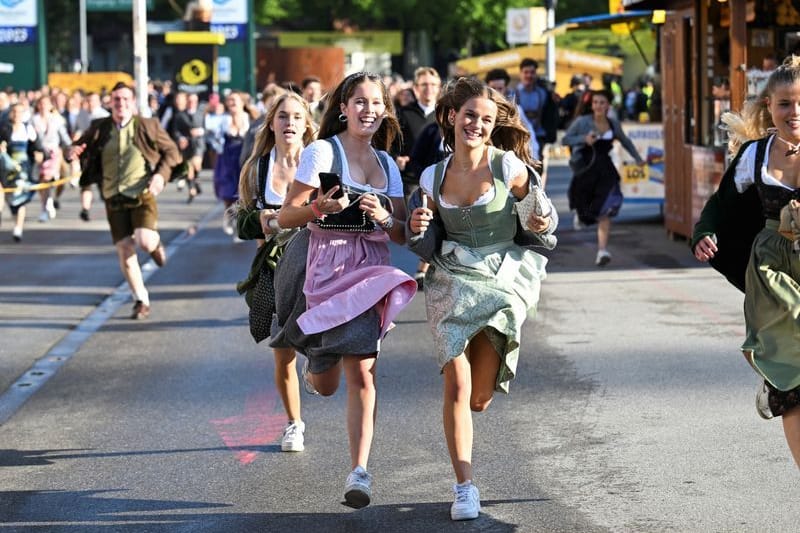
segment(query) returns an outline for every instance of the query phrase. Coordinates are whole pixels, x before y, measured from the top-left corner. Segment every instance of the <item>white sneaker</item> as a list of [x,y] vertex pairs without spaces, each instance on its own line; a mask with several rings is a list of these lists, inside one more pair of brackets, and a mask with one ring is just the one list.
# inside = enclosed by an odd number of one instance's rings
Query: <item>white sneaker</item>
[[39,223],[40,222],[48,222],[50,219],[49,213],[45,210],[43,210],[40,214],[38,218]]
[[471,481],[467,481],[461,484],[455,484],[453,488],[455,494],[455,498],[450,511],[451,519],[455,521],[476,519],[479,515],[480,509],[479,490]]
[[573,227],[574,231],[579,231],[585,229],[587,226],[581,222],[579,217],[577,213],[574,213],[573,220]]
[[319,395],[319,392],[315,388],[313,384],[310,379],[310,375],[309,362],[307,358],[304,362],[301,372],[301,375],[304,388],[307,393],[314,395]]
[[372,477],[362,466],[358,466],[347,476],[345,487],[345,500],[348,505],[354,508],[362,508],[370,504],[371,496],[371,489]]
[[766,420],[772,419],[774,416],[770,408],[768,398],[770,394],[765,381],[762,381],[757,388],[756,397],[756,408],[760,417]]
[[21,242],[22,240],[23,231],[22,227],[16,226],[15,226],[12,231],[12,237],[15,242]]
[[186,179],[179,179],[176,184],[177,190],[178,191],[182,191],[185,187],[187,182]]
[[611,260],[611,254],[606,250],[599,250],[597,253],[595,264],[601,267],[607,265]]
[[55,219],[57,215],[57,210],[56,210],[53,198],[48,198],[46,202],[46,204],[45,209],[48,215],[50,220]]
[[281,442],[281,450],[285,452],[299,452],[304,450],[304,432],[305,426],[302,421],[293,421],[288,424],[284,430]]

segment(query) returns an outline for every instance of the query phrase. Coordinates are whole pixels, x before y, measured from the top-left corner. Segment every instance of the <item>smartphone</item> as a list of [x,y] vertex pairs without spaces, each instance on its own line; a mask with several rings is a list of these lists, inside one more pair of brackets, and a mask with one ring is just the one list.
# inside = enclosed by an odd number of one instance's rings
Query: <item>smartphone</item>
[[332,198],[336,199],[344,197],[344,192],[340,176],[338,174],[329,172],[320,172],[319,175],[322,191],[326,193],[335,186],[339,186],[339,190],[333,194]]

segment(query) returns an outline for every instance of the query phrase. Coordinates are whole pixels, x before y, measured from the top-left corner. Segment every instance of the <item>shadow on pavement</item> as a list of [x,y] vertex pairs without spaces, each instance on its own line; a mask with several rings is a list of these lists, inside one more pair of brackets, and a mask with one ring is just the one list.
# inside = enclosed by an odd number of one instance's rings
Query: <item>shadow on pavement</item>
[[[271,513],[201,512],[208,510],[235,507],[231,503],[123,498],[117,497],[125,489],[68,491],[60,490],[36,491],[0,491],[0,518],[4,530],[31,531],[37,530],[50,532],[139,531],[172,533],[184,531],[269,532],[303,532],[350,533],[364,531],[374,531],[383,533],[425,531],[485,531],[501,533],[532,530],[530,525],[522,526],[501,521],[490,516],[492,507],[499,505],[548,502],[548,499],[528,498],[483,501],[483,513],[474,521],[452,522],[449,518],[449,502],[376,505],[357,511],[338,513]],[[23,510],[23,516],[7,514],[10,508]]]

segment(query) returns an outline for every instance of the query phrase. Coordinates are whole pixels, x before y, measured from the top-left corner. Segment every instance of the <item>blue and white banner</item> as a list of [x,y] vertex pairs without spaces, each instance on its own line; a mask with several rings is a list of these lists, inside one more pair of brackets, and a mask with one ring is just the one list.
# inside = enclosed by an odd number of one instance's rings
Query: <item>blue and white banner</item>
[[225,37],[226,42],[237,41],[241,41],[245,40],[247,33],[247,24],[220,24],[212,23],[210,26],[210,31],[217,33],[222,33]]
[[32,43],[36,42],[37,36],[37,27],[8,27],[0,26],[0,44],[15,44]]
[[36,27],[38,22],[37,9],[37,0],[0,0],[0,26],[5,27]]
[[213,0],[212,9],[212,13],[211,24],[216,25],[243,24],[248,23],[247,0]]

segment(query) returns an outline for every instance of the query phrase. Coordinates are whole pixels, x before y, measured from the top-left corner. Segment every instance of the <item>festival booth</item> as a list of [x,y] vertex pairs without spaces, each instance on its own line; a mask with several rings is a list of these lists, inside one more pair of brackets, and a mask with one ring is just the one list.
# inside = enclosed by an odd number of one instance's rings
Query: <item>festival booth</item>
[[660,32],[660,63],[663,112],[665,202],[664,207],[665,227],[670,234],[689,237],[707,199],[716,189],[729,159],[724,131],[720,129],[720,116],[729,109],[740,110],[746,98],[755,96],[768,74],[760,70],[763,58],[775,54],[782,56],[795,49],[800,39],[800,14],[795,6],[800,2],[788,0],[727,0],[708,2],[674,0],[666,2],[623,0],[625,8],[665,7],[669,10]]
[[[624,61],[620,58],[566,49],[556,49],[556,93],[565,94],[570,91],[570,80],[575,73],[589,73],[593,79],[593,88],[597,89],[602,88],[602,75],[606,73],[621,75]],[[512,78],[518,76],[520,62],[525,58],[531,58],[544,65],[546,54],[545,45],[532,45],[508,49],[503,51],[465,58],[455,62],[454,69],[451,76],[466,76],[473,75],[482,79],[489,70],[499,68],[505,69]]]
[[[639,166],[619,143],[615,143],[610,155],[616,166],[621,178],[621,189],[627,203],[663,205],[665,197],[664,158],[664,126],[658,122],[646,122],[624,121],[622,125],[623,130],[636,147],[638,152],[646,160],[646,165]],[[652,60],[646,56],[636,37],[636,23],[645,20],[660,23],[663,12],[643,10],[578,17],[564,20],[544,32],[545,35],[558,35],[567,31],[591,28],[607,28],[617,33],[623,33],[633,41],[646,64],[651,64]],[[577,53],[569,50],[557,49],[557,74],[559,57],[572,58]],[[583,71],[575,63],[569,63],[564,77],[572,73]],[[622,58],[608,58],[618,61],[618,71],[603,71],[617,74],[622,74]],[[598,82],[591,88],[601,88],[602,72],[593,78]],[[594,54],[578,53],[582,56],[597,58],[607,58]],[[564,94],[569,91],[568,85],[558,89]]]

